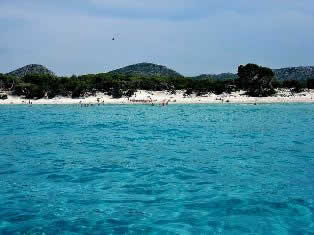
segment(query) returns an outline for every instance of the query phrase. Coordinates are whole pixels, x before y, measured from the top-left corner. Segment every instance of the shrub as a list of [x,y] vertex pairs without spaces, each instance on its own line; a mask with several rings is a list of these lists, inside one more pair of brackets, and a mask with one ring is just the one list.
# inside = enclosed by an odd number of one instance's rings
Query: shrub
[[112,90],[111,94],[114,99],[117,99],[122,97],[123,95],[123,91],[118,87],[114,87]]
[[136,90],[134,89],[128,89],[125,93],[124,95],[127,97],[131,97],[135,94]]
[[8,97],[7,94],[0,93],[0,100],[4,100],[9,98]]
[[0,89],[14,90],[17,83],[19,83],[20,79],[16,78],[16,77],[3,74],[0,74]]
[[191,88],[187,88],[184,94],[188,96],[192,95],[193,91],[193,89]]
[[80,86],[75,87],[72,92],[72,98],[78,98],[84,95],[85,94],[85,90],[83,86],[79,85]]
[[271,83],[273,87],[274,88],[278,88],[282,87],[282,82],[278,81],[280,80],[274,79],[273,79]]
[[304,87],[301,83],[300,81],[294,80],[288,80],[284,81],[282,85],[285,88],[287,88],[291,89],[292,92],[296,92],[297,93],[302,91]]
[[16,87],[14,94],[21,96],[26,96],[24,97],[28,99],[32,99],[36,98],[39,99],[44,97],[45,95],[45,91],[40,86],[33,84],[29,83],[25,83],[21,82],[23,83],[19,83]]
[[312,79],[307,80],[307,88],[310,89],[314,89],[314,78]]

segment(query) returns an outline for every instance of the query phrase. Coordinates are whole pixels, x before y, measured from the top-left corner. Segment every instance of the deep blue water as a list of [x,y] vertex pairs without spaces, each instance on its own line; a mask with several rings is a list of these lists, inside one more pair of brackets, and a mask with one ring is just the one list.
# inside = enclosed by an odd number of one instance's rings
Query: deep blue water
[[314,234],[314,104],[230,105],[173,105],[166,107],[154,107],[142,105],[98,106],[83,108],[69,105],[17,106],[0,106],[0,234],[22,233],[107,234],[262,234]]

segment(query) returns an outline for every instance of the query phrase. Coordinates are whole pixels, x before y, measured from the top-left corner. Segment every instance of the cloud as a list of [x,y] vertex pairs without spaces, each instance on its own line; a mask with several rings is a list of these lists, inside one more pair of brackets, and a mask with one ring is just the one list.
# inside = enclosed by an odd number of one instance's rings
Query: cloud
[[[87,0],[94,6],[103,10],[114,10],[116,13],[121,12],[128,16],[158,17],[171,19],[194,18],[198,18],[207,17],[211,14],[222,11],[234,11],[243,14],[254,14],[257,12],[263,12],[265,13],[275,11],[297,11],[309,14],[312,14],[314,8],[312,0],[265,0],[261,1],[247,0],[229,0],[227,1],[221,0],[158,0],[160,1],[153,0]],[[128,14],[124,13],[128,12]]]
[[153,9],[162,10],[172,8],[180,9],[195,6],[197,1],[185,0],[171,0],[173,1],[165,0],[154,1],[152,0],[135,0],[137,1],[131,0],[88,0],[92,3],[104,6],[105,7],[123,8],[136,9],[142,9],[146,10],[149,9]]
[[[312,9],[314,4],[305,6],[305,1],[301,0],[297,3],[287,0],[283,6],[283,0],[272,0],[273,6],[269,0],[259,1],[232,0],[228,1],[187,1],[185,6],[180,5],[179,1],[171,1],[169,6],[165,6],[166,1],[161,0],[159,8],[153,8],[159,2],[147,0],[147,6],[141,1],[134,5],[135,0],[91,2],[94,0],[61,1],[56,0],[52,2],[33,0],[17,4],[17,0],[3,0],[0,4],[0,45],[6,52],[0,54],[1,72],[7,72],[25,64],[34,63],[43,64],[62,75],[102,72],[130,64],[145,61],[168,65],[186,75],[221,72],[236,71],[237,65],[252,62],[272,67],[280,67],[294,65],[306,65],[312,63],[312,57],[314,34],[311,29],[314,25],[314,16],[305,9]],[[137,13],[132,12],[132,8],[137,9]],[[152,13],[153,17],[147,13],[147,9]],[[112,41],[113,35],[118,40]]]

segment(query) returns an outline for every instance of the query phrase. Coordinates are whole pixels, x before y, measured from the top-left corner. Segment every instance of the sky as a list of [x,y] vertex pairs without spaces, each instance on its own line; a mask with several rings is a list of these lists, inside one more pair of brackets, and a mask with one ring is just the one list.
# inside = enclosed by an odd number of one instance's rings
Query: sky
[[59,75],[83,74],[105,72],[128,65],[143,62],[149,62],[165,65],[187,76],[209,73],[236,72],[238,66],[242,64],[253,63],[273,68],[314,65],[314,0],[147,0],[0,0],[0,72],[5,73],[28,64],[41,64],[47,67]]

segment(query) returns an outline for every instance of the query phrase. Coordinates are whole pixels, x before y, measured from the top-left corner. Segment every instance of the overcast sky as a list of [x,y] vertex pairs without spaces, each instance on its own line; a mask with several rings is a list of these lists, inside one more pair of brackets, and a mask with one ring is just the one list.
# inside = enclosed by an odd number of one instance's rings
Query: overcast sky
[[[45,65],[59,75],[66,75],[104,72],[131,64],[142,62],[150,62],[165,65],[185,75],[193,75],[205,73],[235,72],[238,65],[251,62],[275,68],[304,65],[314,65],[314,0],[147,0],[0,0],[0,73],[8,72],[24,65],[33,63]],[[112,41],[113,36],[116,40]]]

